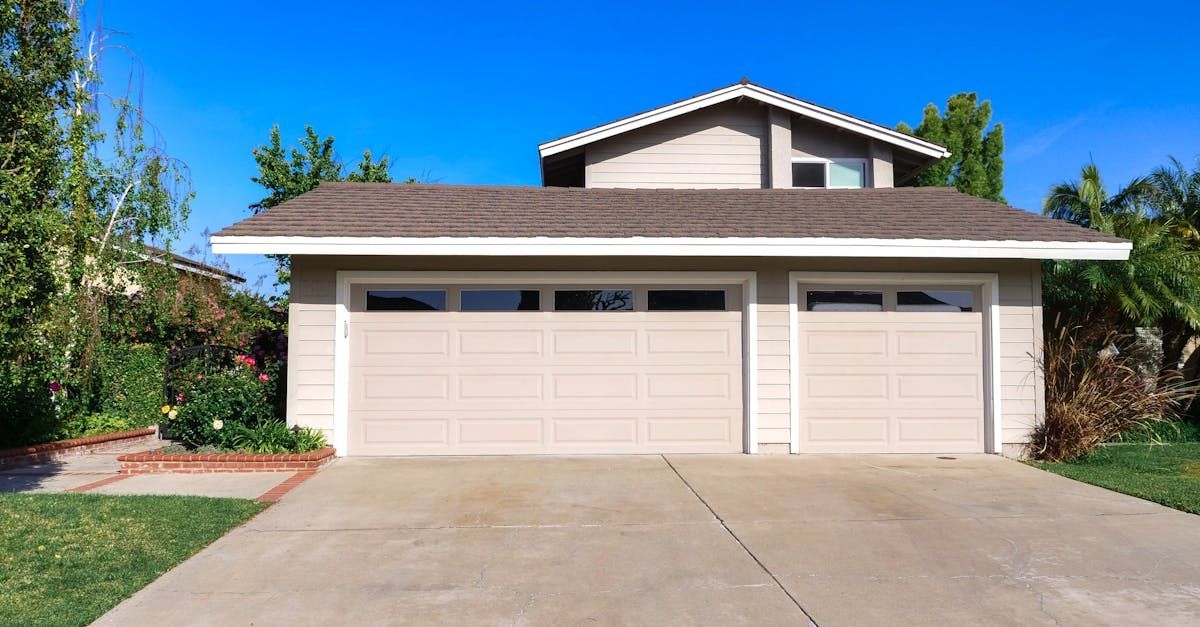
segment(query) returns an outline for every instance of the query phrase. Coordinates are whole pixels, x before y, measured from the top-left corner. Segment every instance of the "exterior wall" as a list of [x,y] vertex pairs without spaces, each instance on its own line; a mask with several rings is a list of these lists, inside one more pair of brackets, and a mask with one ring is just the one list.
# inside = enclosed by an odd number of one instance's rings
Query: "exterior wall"
[[701,110],[589,145],[585,154],[585,186],[602,188],[765,188],[768,174],[765,170],[766,124],[763,107],[750,103],[729,102]]
[[788,271],[928,272],[986,272],[999,274],[1003,441],[1006,452],[1019,450],[1028,440],[1028,430],[1044,415],[1044,384],[1036,364],[1041,352],[1041,291],[1039,262],[1020,260],[811,259],[697,258],[464,258],[330,257],[297,256],[293,258],[289,332],[290,338],[288,422],[325,430],[330,437],[333,424],[333,387],[335,282],[337,270],[406,270],[553,271],[576,270],[607,271],[727,271],[750,270],[758,272],[758,440],[761,452],[782,452],[790,442],[788,291]]
[[870,157],[868,142],[867,138],[846,132],[840,132],[833,127],[795,116],[792,119],[792,158],[861,158],[866,159]]
[[869,163],[871,187],[878,188],[889,188],[894,187],[894,174],[893,151],[891,147],[880,142],[870,141],[870,159]]

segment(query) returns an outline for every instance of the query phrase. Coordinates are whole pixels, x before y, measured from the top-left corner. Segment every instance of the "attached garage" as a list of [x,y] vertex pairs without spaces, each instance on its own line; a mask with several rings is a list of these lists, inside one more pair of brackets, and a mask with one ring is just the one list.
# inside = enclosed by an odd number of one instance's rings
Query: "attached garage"
[[743,288],[741,282],[722,284],[704,276],[688,277],[693,283],[640,283],[630,276],[591,277],[573,283],[567,276],[542,277],[543,282],[480,282],[478,273],[469,285],[426,275],[421,283],[382,280],[379,276],[362,277],[350,283],[345,334],[348,362],[348,455],[742,452],[744,435],[743,384]]

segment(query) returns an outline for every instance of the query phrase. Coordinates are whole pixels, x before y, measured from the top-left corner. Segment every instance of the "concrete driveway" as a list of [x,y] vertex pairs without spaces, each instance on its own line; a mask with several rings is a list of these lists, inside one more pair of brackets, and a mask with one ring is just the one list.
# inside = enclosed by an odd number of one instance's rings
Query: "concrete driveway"
[[927,456],[781,457],[771,456],[565,457],[343,459],[303,484],[276,505],[155,582],[101,619],[99,624],[582,624],[750,624],[893,625],[941,622],[983,624],[1195,624],[1200,621],[1200,518],[985,455],[943,459]]

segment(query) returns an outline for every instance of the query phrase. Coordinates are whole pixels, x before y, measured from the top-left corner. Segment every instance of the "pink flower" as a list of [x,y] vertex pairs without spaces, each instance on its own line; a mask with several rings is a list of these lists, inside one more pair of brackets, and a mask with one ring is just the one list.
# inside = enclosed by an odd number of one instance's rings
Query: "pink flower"
[[49,386],[49,390],[53,393],[58,394],[62,389],[61,384],[57,381],[52,381]]
[[197,381],[201,381],[204,380],[204,376],[203,374],[199,374],[195,376]]
[[261,382],[265,382],[269,381],[269,376],[265,373],[259,373],[258,378]]
[[185,398],[185,397],[184,393],[177,393],[176,397],[176,403],[180,403],[184,402]]

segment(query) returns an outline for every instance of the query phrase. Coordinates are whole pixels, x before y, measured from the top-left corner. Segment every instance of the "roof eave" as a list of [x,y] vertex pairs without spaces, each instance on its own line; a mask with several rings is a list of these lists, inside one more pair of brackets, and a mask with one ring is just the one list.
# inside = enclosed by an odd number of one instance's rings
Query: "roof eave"
[[399,238],[393,237],[338,237],[217,235],[211,238],[213,252],[226,254],[361,255],[414,256],[600,256],[697,257],[817,257],[840,258],[930,258],[1127,260],[1131,249],[1130,242],[1019,241],[843,238],[780,238],[758,237],[734,238],[654,238],[642,237],[620,238],[567,238],[535,237],[512,238],[468,237]]
[[947,158],[950,154],[947,149],[939,145],[829,109],[796,99],[751,83],[739,83],[671,104],[538,145],[539,154],[542,159],[582,146],[733,99],[746,97],[822,122],[857,133],[935,159]]

